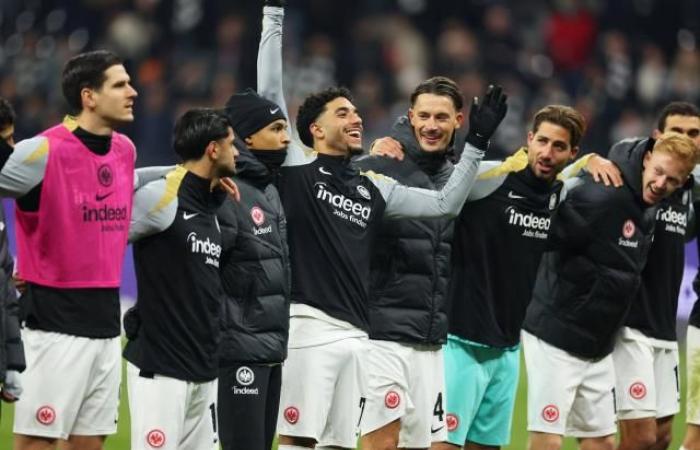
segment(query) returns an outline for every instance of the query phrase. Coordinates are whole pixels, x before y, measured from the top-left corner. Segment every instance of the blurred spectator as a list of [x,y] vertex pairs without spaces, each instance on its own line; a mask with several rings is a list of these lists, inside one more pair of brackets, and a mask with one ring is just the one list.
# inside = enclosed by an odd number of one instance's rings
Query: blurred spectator
[[[466,105],[491,82],[503,83],[511,97],[509,113],[493,140],[493,155],[511,152],[520,144],[517,138],[527,131],[527,116],[544,104],[561,103],[578,107],[590,124],[582,149],[606,152],[611,139],[648,129],[657,106],[671,100],[700,101],[700,55],[696,44],[698,36],[697,0],[675,0],[673,8],[658,0],[602,2],[598,0],[533,0],[529,2],[498,0],[467,2],[430,2],[423,0],[361,0],[352,4],[313,0],[288,2],[285,38],[285,85],[292,119],[301,100],[309,93],[337,83],[350,85],[365,122],[365,144],[388,132],[394,117],[407,111],[403,100],[419,80],[438,74],[453,77],[465,93]],[[54,0],[42,2],[0,2],[0,95],[13,102],[19,116],[17,138],[28,137],[57,121],[64,112],[57,78],[63,64],[72,55],[95,47],[109,47],[125,56],[141,95],[137,101],[137,120],[129,131],[139,150],[138,165],[171,163],[168,149],[174,116],[190,106],[219,106],[232,92],[255,86],[254,65],[260,17],[260,2],[234,2],[219,0]]]

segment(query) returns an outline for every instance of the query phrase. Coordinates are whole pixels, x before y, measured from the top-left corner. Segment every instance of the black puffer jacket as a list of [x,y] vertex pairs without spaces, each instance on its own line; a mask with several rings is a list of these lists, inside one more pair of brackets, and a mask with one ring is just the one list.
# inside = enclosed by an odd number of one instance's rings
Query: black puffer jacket
[[[684,187],[662,202],[658,211],[653,243],[651,247],[647,263],[642,273],[642,284],[624,325],[638,330],[652,338],[670,341],[676,341],[676,321],[678,300],[684,268],[686,236],[692,235],[692,230],[688,229],[690,219],[692,178],[690,178]],[[644,153],[654,146],[654,140],[649,138],[635,138],[621,141],[612,147],[607,157],[614,162],[624,161],[636,153]]]
[[623,324],[630,306],[638,291],[641,279],[640,275],[646,261],[653,235],[657,207],[648,207],[643,203],[641,175],[643,154],[634,154],[626,161],[618,163],[624,177],[624,186],[616,188],[597,183],[588,176],[582,185],[571,190],[552,218],[547,251],[540,264],[532,300],[526,315],[524,329],[554,346],[581,357],[596,358],[604,357],[612,351],[615,334]]
[[240,363],[278,363],[286,359],[289,323],[290,270],[285,217],[278,192],[273,183],[273,174],[247,150],[238,145],[241,153],[237,160],[237,174],[235,178],[241,193],[240,203],[228,199],[218,212],[224,247],[221,266],[221,275],[226,296],[223,318],[223,334],[220,355],[220,366],[225,367]]
[[[450,270],[450,257],[454,227],[452,219],[433,219],[429,220],[384,220],[373,251],[371,267],[371,297],[369,309],[370,327],[370,338],[406,343],[441,344],[446,341],[447,333],[446,296]],[[455,153],[452,148],[464,146],[464,138],[459,136],[452,140],[457,142],[445,152],[429,153],[420,150],[408,118],[404,116],[397,121],[392,130],[392,137],[400,142],[406,155],[402,162],[387,158],[370,156],[358,158],[355,163],[361,171],[373,171],[390,177],[407,186],[437,190],[444,186],[454,167],[447,159]]]
[[9,249],[3,204],[0,203],[0,327],[0,384],[5,378],[6,370],[23,371],[26,367],[23,344],[21,339],[19,321],[19,309],[12,274],[14,264]]

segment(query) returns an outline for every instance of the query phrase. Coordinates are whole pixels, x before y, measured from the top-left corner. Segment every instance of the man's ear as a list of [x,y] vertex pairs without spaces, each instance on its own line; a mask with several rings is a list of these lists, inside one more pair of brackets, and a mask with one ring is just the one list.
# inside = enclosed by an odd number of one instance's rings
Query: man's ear
[[662,136],[663,132],[657,129],[654,129],[652,133],[652,138],[655,140],[657,140]]
[[574,160],[578,154],[580,147],[576,146],[577,147],[572,147],[571,154],[569,159],[572,160]]
[[81,102],[83,108],[92,108],[96,107],[95,92],[93,89],[87,87],[83,87],[80,92]]
[[205,150],[205,154],[209,156],[209,158],[213,160],[217,160],[219,156],[219,153],[218,148],[215,141],[210,141],[207,145],[206,149]]
[[313,122],[309,127],[311,134],[315,139],[319,140],[323,140],[325,137],[325,132],[323,128],[315,122]]
[[463,127],[464,121],[464,113],[460,112],[458,112],[456,116],[456,120],[458,124],[456,128],[461,128],[462,125]]

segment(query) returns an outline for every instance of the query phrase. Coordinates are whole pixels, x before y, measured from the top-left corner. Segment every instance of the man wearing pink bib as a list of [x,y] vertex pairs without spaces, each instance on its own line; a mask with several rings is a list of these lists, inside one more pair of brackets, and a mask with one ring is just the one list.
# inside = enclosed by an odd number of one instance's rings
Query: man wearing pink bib
[[76,115],[30,139],[18,143],[13,153],[0,156],[0,195],[16,198],[18,276],[27,281],[27,290],[21,302],[27,324],[23,332],[27,363],[23,379],[24,394],[16,406],[14,428],[16,450],[54,449],[58,439],[68,440],[72,450],[97,450],[102,448],[105,436],[116,432],[120,376],[120,317],[119,286],[132,206],[135,148],[127,137],[114,131],[119,124],[133,121],[133,103],[137,94],[120,59],[108,51],[94,51],[70,59],[63,70],[62,87],[64,96]]

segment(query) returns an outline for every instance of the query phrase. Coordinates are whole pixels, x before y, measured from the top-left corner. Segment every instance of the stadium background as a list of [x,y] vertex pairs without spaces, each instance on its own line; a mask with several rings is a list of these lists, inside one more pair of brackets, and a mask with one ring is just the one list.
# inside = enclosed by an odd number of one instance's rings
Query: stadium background
[[[655,113],[670,99],[700,103],[700,2],[693,0],[530,0],[526,1],[374,0],[337,1],[327,0],[288,0],[284,39],[285,85],[291,116],[307,93],[338,83],[351,87],[364,120],[365,144],[387,133],[394,118],[406,112],[408,95],[419,81],[437,73],[456,79],[467,99],[483,91],[490,81],[504,85],[509,95],[509,113],[493,140],[490,157],[500,158],[523,144],[530,116],[543,105],[551,103],[571,104],[586,116],[589,128],[581,149],[605,154],[610,144],[621,138],[646,134],[653,128]],[[16,140],[29,137],[61,119],[65,111],[59,87],[61,67],[71,55],[94,48],[111,48],[123,56],[137,90],[136,121],[123,130],[134,140],[139,151],[138,166],[174,163],[170,142],[174,118],[192,106],[222,106],[231,93],[255,85],[255,62],[260,24],[260,0],[1,0],[0,5],[0,95],[13,103],[18,113]],[[695,244],[689,244],[685,278],[679,306],[679,328],[683,337],[687,314],[695,298],[689,283],[698,267]],[[525,390],[520,386],[512,448],[525,448]],[[122,298],[127,305],[136,297],[130,252],[126,258]],[[108,439],[107,449],[127,449],[128,422],[121,421],[119,439]],[[0,430],[0,448],[9,448],[10,408],[5,407]],[[675,448],[683,425],[677,418]],[[3,202],[7,212],[13,209],[11,202]],[[8,214],[8,226],[12,228],[12,214]]]

